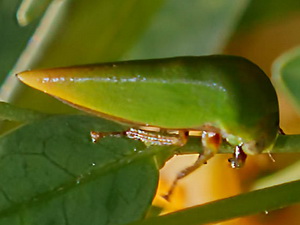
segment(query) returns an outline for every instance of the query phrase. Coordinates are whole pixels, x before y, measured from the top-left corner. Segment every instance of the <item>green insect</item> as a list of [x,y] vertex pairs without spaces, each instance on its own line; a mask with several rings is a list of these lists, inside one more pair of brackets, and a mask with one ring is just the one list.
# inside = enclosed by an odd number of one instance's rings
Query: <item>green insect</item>
[[[18,74],[19,79],[28,85],[54,96],[76,107],[103,117],[129,124],[133,127],[124,133],[129,137],[142,141],[147,144],[170,145],[177,145],[181,146],[185,144],[190,131],[199,131],[204,150],[194,165],[183,172],[181,176],[185,176],[198,167],[217,152],[222,141],[232,146],[235,156],[230,160],[233,167],[239,167],[244,163],[245,154],[256,154],[271,148],[277,138],[279,127],[279,111],[276,93],[269,79],[260,68],[251,62],[241,57],[223,55],[188,57],[180,57],[161,59],[128,61],[85,66],[28,71]],[[100,132],[91,132],[95,141],[106,135]],[[146,131],[148,127],[159,128],[159,132]]]

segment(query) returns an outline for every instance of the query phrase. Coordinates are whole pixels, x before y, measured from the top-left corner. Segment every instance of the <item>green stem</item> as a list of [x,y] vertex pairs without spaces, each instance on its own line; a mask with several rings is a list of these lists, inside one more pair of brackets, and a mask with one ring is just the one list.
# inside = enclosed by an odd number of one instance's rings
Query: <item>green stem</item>
[[300,181],[296,181],[255,191],[250,192],[236,196],[209,203],[177,212],[162,216],[149,218],[145,220],[132,223],[129,225],[179,225],[183,224],[196,225],[212,223],[245,216],[261,213],[267,213],[271,210],[282,208],[300,201]]
[[[296,153],[300,152],[300,135],[279,135],[279,136],[276,141],[275,144],[270,152],[262,152],[265,153]],[[180,154],[191,154],[202,153],[203,149],[201,143],[201,137],[190,137],[188,143],[184,146],[177,149],[177,153]],[[219,151],[219,153],[233,153],[234,149],[233,147],[224,142],[223,143]]]
[[[21,122],[25,122],[26,123],[45,118],[50,115],[47,114],[28,109],[20,108],[5,102],[0,102],[0,119],[5,120]],[[300,135],[279,135],[273,148],[269,153],[296,153],[300,152]],[[186,145],[177,149],[177,154],[189,154],[202,153],[203,149],[201,143],[201,137],[191,137]],[[219,153],[233,153],[233,148],[227,144],[223,143],[220,149]]]
[[5,102],[0,102],[0,119],[5,120],[21,122],[25,122],[25,123],[44,118],[48,116],[47,114],[41,113],[33,110],[20,108],[21,107],[17,107]]

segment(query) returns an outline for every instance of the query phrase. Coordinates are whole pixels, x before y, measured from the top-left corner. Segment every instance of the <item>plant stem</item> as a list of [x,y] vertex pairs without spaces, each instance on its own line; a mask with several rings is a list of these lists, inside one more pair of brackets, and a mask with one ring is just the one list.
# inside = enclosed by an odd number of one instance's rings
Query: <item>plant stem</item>
[[180,225],[182,224],[197,225],[217,222],[235,218],[260,213],[267,213],[271,210],[277,209],[296,203],[300,201],[300,181],[295,181],[293,182],[287,183],[251,192],[209,203],[177,212],[162,216],[149,218],[145,220],[132,223],[129,225],[149,225],[153,224],[158,225]]
[[[269,152],[268,151],[262,152],[264,153],[299,153],[300,151],[300,135],[279,135],[273,147]],[[180,154],[193,154],[202,153],[203,149],[201,145],[201,137],[190,137],[188,143],[184,146],[177,149],[177,153]],[[234,149],[234,147],[229,145],[225,142],[224,141],[219,150],[219,153],[233,153]]]

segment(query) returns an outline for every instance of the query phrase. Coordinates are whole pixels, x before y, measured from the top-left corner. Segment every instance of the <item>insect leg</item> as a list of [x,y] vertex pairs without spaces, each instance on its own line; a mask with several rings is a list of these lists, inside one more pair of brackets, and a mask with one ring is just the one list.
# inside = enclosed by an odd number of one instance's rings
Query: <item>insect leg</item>
[[168,201],[173,192],[179,180],[187,176],[193,172],[201,166],[201,165],[206,164],[207,160],[214,156],[218,151],[220,145],[222,141],[222,137],[219,133],[203,131],[202,134],[202,144],[204,148],[203,153],[199,154],[198,158],[197,159],[194,163],[194,164],[184,169],[177,174],[177,176],[173,182],[167,194],[163,196]]
[[142,142],[146,145],[173,145],[182,146],[186,144],[188,136],[188,132],[183,131],[183,130],[178,131],[178,134],[166,134],[159,132],[148,131],[140,129],[133,128],[129,128],[131,129],[125,131],[119,132],[101,132],[91,131],[90,134],[91,138],[94,143],[105,137],[117,137],[126,136],[131,139],[138,140]]
[[121,137],[126,135],[126,131],[118,132],[103,132],[91,131],[90,134],[91,138],[94,143],[98,142],[101,139],[107,137]]
[[180,130],[178,134],[165,134],[161,132],[154,132],[142,130],[140,129],[130,128],[130,129],[126,131],[126,136],[131,139],[138,140],[142,142],[146,145],[174,145],[181,146],[185,145],[187,141],[188,133],[181,131]]

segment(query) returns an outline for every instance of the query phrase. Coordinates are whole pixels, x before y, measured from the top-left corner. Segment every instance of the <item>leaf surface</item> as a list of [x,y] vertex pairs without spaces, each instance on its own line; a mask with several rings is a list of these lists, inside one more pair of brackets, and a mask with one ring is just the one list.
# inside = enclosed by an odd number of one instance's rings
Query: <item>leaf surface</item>
[[142,157],[134,161],[137,154],[145,148],[143,144],[124,138],[105,138],[95,144],[90,140],[89,134],[90,130],[113,131],[124,130],[123,126],[101,119],[84,116],[57,116],[24,126],[14,132],[2,137],[0,141],[0,224],[28,224],[32,225],[55,224],[90,224],[123,224],[143,217],[152,200],[156,189],[158,177],[158,170],[151,156]]

